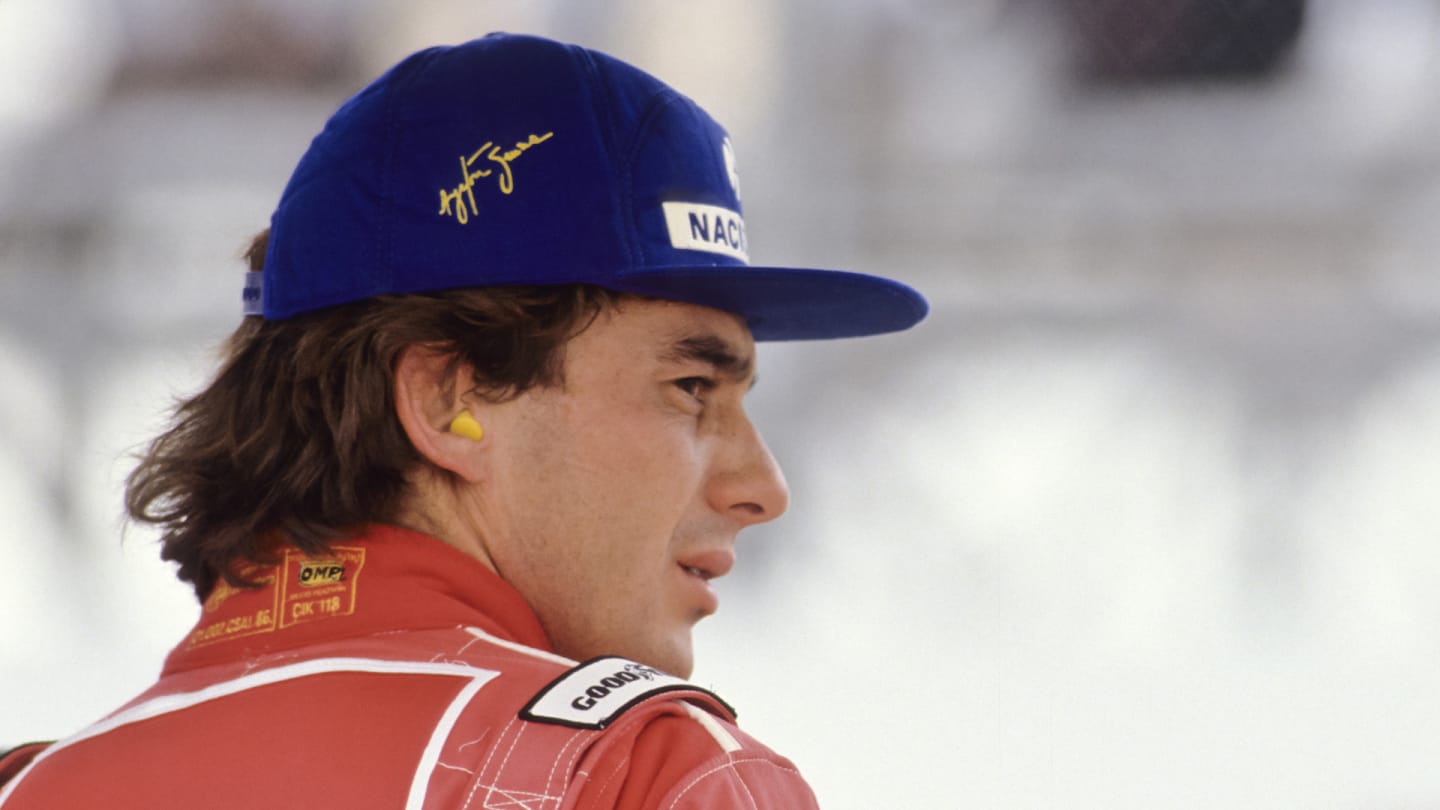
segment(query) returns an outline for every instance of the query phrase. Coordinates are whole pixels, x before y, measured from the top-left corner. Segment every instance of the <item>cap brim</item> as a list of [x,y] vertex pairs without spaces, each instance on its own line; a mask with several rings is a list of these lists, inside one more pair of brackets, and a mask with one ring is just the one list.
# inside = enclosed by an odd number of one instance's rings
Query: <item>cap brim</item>
[[699,267],[661,267],[623,273],[604,283],[619,290],[717,308],[744,316],[756,341],[804,340],[855,337],[901,331],[918,324],[930,310],[926,298],[909,286],[889,279],[853,272],[800,268],[703,266]]

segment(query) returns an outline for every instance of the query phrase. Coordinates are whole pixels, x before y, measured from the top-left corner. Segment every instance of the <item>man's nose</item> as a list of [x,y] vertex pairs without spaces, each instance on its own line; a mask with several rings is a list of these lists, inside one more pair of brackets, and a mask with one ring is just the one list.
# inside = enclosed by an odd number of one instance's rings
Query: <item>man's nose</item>
[[723,446],[716,459],[716,468],[712,477],[710,496],[712,508],[738,521],[742,527],[769,521],[779,517],[788,508],[789,490],[782,471],[754,425],[742,414],[723,438]]

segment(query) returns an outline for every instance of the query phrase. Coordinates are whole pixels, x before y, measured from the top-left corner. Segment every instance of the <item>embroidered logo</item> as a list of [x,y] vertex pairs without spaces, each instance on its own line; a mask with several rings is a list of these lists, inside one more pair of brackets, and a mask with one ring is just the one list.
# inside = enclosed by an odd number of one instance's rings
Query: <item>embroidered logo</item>
[[299,584],[303,587],[311,588],[323,585],[339,583],[343,580],[345,569],[344,564],[337,560],[332,561],[310,561],[302,562],[299,571]]
[[274,631],[277,627],[278,605],[278,590],[274,570],[256,565],[242,565],[236,571],[242,578],[259,583],[257,588],[235,587],[221,577],[204,603],[201,621],[186,639],[187,646],[194,647]]
[[307,557],[297,550],[287,550],[283,565],[282,591],[278,600],[279,627],[283,629],[300,623],[354,614],[357,602],[359,578],[365,562],[366,550],[364,546],[334,546],[335,557],[316,559]]
[[539,692],[520,713],[521,718],[530,721],[578,728],[603,729],[629,709],[654,696],[672,693],[702,693],[729,710],[729,706],[716,695],[654,668],[619,657],[608,656],[590,660],[568,671]]
[[215,613],[223,603],[231,597],[242,592],[242,589],[232,585],[222,576],[216,583],[210,594],[203,603],[203,610],[207,613]]
[[748,262],[748,249],[743,218],[736,212],[720,206],[681,202],[663,202],[662,209],[672,247],[703,251],[732,257]]
[[470,217],[480,215],[474,191],[476,181],[498,174],[496,180],[499,191],[504,195],[510,195],[515,189],[515,180],[511,164],[532,148],[551,139],[555,133],[547,132],[543,134],[531,134],[526,140],[516,142],[512,148],[507,149],[488,141],[468,156],[458,157],[462,181],[451,189],[439,189],[440,207],[438,213],[443,216],[452,216],[462,225],[468,223]]
[[735,152],[730,138],[726,137],[722,142],[721,146],[722,156],[728,178],[737,200],[741,199],[740,181],[737,169]]

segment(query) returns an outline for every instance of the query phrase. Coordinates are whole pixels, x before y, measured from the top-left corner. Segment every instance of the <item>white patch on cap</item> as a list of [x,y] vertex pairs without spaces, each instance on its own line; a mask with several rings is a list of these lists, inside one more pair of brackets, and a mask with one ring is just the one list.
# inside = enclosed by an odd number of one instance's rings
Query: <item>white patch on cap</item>
[[748,249],[743,218],[739,213],[720,206],[679,202],[664,202],[662,207],[672,246],[676,248],[703,251],[732,257],[748,262]]
[[245,284],[242,295],[243,303],[243,315],[263,315],[263,272],[247,272],[245,276]]
[[741,199],[740,181],[737,169],[735,152],[731,141],[727,136],[722,142],[721,146],[722,154],[728,178],[737,200]]

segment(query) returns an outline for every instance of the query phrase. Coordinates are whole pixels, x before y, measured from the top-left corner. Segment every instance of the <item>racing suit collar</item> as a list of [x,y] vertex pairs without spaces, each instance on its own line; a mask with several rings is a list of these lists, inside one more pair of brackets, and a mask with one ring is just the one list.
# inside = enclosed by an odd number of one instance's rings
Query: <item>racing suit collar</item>
[[491,635],[529,647],[553,651],[537,617],[517,590],[481,562],[433,537],[395,526],[372,525],[356,536],[333,541],[331,555],[310,558],[294,548],[283,549],[277,565],[252,567],[241,574],[262,583],[258,588],[237,588],[221,582],[205,601],[196,625],[166,659],[165,672],[169,673],[343,639],[400,630],[476,627]]

